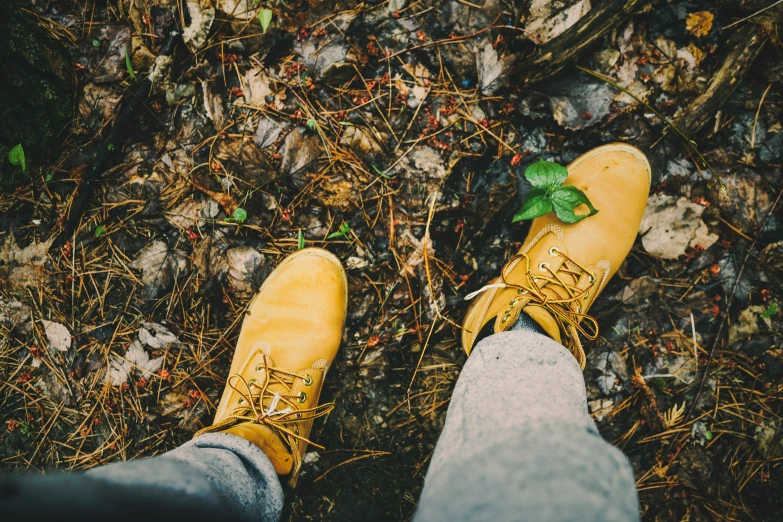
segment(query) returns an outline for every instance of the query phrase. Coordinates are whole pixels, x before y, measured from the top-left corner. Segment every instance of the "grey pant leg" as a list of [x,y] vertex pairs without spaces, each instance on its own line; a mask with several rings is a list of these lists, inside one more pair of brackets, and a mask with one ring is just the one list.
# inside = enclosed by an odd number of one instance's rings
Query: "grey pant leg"
[[264,453],[245,439],[229,434],[206,434],[188,442],[182,446],[157,457],[107,465],[90,470],[84,474],[117,485],[147,486],[160,491],[160,496],[181,495],[213,500],[224,506],[242,521],[265,521],[274,522],[280,519],[284,497],[282,487],[272,464]]
[[638,501],[632,469],[622,453],[601,438],[587,409],[583,376],[573,356],[560,344],[539,333],[513,331],[493,335],[480,342],[467,361],[454,390],[443,431],[433,455],[414,522],[459,521],[626,522],[639,520]]

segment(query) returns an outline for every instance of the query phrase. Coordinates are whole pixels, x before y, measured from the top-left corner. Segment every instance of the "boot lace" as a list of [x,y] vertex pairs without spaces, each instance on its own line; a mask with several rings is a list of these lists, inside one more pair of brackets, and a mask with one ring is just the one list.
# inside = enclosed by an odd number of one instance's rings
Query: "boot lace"
[[[591,316],[583,312],[581,302],[589,297],[590,291],[596,282],[596,278],[590,271],[555,247],[550,247],[549,255],[563,257],[564,261],[558,270],[553,270],[546,261],[540,263],[539,268],[546,271],[549,275],[533,275],[531,268],[531,260],[527,254],[520,253],[512,257],[501,272],[501,282],[487,285],[467,295],[464,299],[469,300],[490,289],[497,288],[510,288],[517,289],[518,293],[509,303],[509,307],[505,310],[503,319],[508,320],[518,307],[532,304],[546,309],[555,319],[560,330],[581,349],[578,337],[578,332],[591,340],[595,340],[599,333],[597,321]],[[526,263],[526,284],[509,282],[506,278],[506,268],[513,265],[518,259]],[[589,276],[590,286],[584,290],[576,287],[584,273]]]
[[[194,438],[206,433],[219,432],[238,424],[248,422],[265,425],[273,429],[290,450],[293,461],[290,484],[294,486],[301,468],[302,456],[298,446],[301,441],[320,449],[325,448],[298,434],[299,430],[297,425],[326,415],[334,409],[334,403],[327,403],[311,408],[300,408],[301,404],[307,401],[306,392],[292,393],[295,382],[300,379],[307,385],[313,381],[309,375],[302,375],[270,366],[266,355],[264,353],[262,363],[256,366],[255,371],[264,375],[261,381],[255,378],[247,380],[240,374],[231,375],[227,383],[240,397],[238,401],[240,405],[220,422],[202,429],[195,434]],[[269,388],[274,385],[275,391]]]

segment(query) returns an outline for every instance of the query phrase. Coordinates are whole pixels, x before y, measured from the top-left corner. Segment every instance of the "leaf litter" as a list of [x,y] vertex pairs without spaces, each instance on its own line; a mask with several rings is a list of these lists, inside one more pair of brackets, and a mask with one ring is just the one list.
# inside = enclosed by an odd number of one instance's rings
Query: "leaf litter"
[[[464,358],[457,343],[465,296],[495,276],[524,239],[528,226],[511,220],[534,188],[524,171],[544,158],[565,165],[594,146],[618,140],[642,147],[653,164],[652,190],[641,237],[593,309],[601,328],[585,373],[589,407],[604,437],[626,450],[637,475],[644,520],[775,519],[780,502],[779,416],[783,366],[779,313],[764,314],[783,299],[783,251],[778,208],[763,222],[780,188],[783,141],[776,9],[731,26],[754,13],[749,3],[660,2],[617,20],[588,46],[572,45],[576,61],[553,65],[563,51],[557,49],[601,4],[583,1],[473,4],[451,0],[425,5],[402,1],[357,4],[287,1],[285,8],[252,1],[163,0],[152,3],[121,2],[121,12],[97,5],[90,19],[59,3],[37,2],[29,7],[74,34],[73,60],[83,67],[77,87],[78,120],[51,177],[0,196],[0,380],[5,399],[1,426],[29,426],[0,433],[4,469],[78,467],[164,452],[186,440],[213,417],[245,307],[270,270],[302,242],[332,250],[350,267],[351,300],[344,342],[323,394],[338,407],[325,423],[317,423],[314,438],[328,448],[303,466],[302,486],[286,498],[289,519],[400,520],[411,518],[418,493]],[[58,231],[72,204],[74,182],[84,175],[126,92],[126,50],[138,82],[152,72],[154,82],[147,105],[113,155],[72,238],[64,248],[51,250],[50,233]],[[663,123],[700,110],[694,105],[731,51],[727,41],[748,28],[770,36],[755,64],[706,115],[704,126],[689,137],[727,186],[722,190],[695,151]],[[182,43],[171,58],[157,56],[172,21],[185,24]],[[50,340],[43,319],[63,326],[71,343],[66,351],[65,331]],[[729,314],[710,365],[706,366],[723,314]],[[269,6],[275,14],[264,32],[258,13]],[[578,71],[574,63],[604,75],[612,84]],[[544,70],[543,80],[528,83],[530,73]]]

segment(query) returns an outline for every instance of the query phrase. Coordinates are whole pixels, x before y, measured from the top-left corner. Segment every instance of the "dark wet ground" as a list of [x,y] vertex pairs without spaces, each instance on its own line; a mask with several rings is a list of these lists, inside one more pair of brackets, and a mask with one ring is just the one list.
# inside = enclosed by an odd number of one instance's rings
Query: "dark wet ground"
[[[384,60],[383,49],[395,52],[506,21],[502,6],[488,2],[481,11],[459,1],[406,5],[397,17],[384,6],[288,2],[265,36],[259,27],[218,15],[195,59],[180,45],[169,82],[161,84],[115,154],[114,167],[102,177],[73,241],[43,263],[19,253],[57,232],[71,194],[98,146],[96,138],[124,89],[128,69],[111,49],[127,47],[134,26],[120,3],[97,4],[88,24],[82,7],[56,1],[34,7],[72,32],[71,53],[84,68],[79,79],[79,116],[65,154],[50,174],[0,199],[3,279],[0,409],[0,460],[4,469],[69,469],[156,454],[177,446],[210,419],[223,384],[243,307],[270,269],[302,240],[338,254],[349,269],[351,301],[344,342],[323,394],[337,409],[315,428],[313,439],[327,448],[309,453],[297,489],[287,495],[286,520],[408,520],[412,514],[464,358],[455,329],[467,307],[462,298],[492,278],[523,241],[528,227],[510,222],[530,188],[522,173],[541,157],[565,164],[591,148],[612,141],[628,142],[646,150],[654,167],[652,192],[666,211],[682,198],[699,208],[682,221],[703,222],[711,242],[709,248],[689,247],[670,260],[641,238],[593,310],[601,328],[600,340],[586,344],[588,402],[603,435],[626,452],[635,468],[644,520],[778,520],[781,516],[781,418],[783,362],[777,305],[782,295],[780,209],[761,221],[780,189],[783,144],[780,49],[770,41],[713,126],[698,134],[698,148],[727,186],[726,195],[677,136],[658,141],[665,127],[649,108],[570,66],[553,78],[521,90],[505,75],[504,57],[533,52],[534,43],[493,30],[458,44],[430,45]],[[725,55],[726,27],[741,12],[707,2],[659,2],[602,38],[579,59],[580,65],[609,75],[671,119],[701,92]],[[164,357],[151,376],[136,368],[105,385],[113,357],[139,339],[149,360]],[[142,39],[151,56],[175,7],[161,1],[148,12],[157,39]],[[38,318],[64,324],[74,341],[66,352],[53,349]],[[707,36],[696,37],[687,29],[687,15],[705,10],[717,15]],[[163,326],[177,341],[158,348],[140,338],[146,322]],[[733,303],[711,366],[705,365],[728,301]],[[709,373],[691,418],[676,414],[682,403],[690,409],[705,368]],[[501,66],[477,60],[472,46],[498,54]],[[730,295],[755,234],[759,236],[732,301]],[[431,240],[428,278],[421,254],[428,220]],[[249,216],[242,227],[225,221],[238,206]],[[345,236],[324,240],[345,222],[350,226]],[[161,248],[153,266],[145,260],[150,248]],[[145,71],[143,52],[134,68]],[[662,210],[654,225],[672,216]],[[437,192],[432,220],[427,210]],[[693,329],[700,350],[693,356]]]

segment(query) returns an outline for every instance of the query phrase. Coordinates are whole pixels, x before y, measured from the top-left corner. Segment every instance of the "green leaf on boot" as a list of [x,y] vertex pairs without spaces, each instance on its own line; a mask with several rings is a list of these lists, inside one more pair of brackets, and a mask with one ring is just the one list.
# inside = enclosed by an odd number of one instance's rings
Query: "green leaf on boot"
[[567,179],[568,173],[566,168],[556,163],[543,160],[541,160],[525,169],[525,176],[535,188],[543,189],[550,193],[562,185],[562,183]]
[[553,211],[553,204],[551,198],[547,196],[545,191],[534,187],[529,193],[527,198],[524,204],[518,213],[514,217],[512,222],[533,219]]
[[[561,186],[568,176],[568,171],[565,167],[553,162],[541,160],[525,169],[525,177],[533,186],[519,212],[513,217],[512,222],[534,219],[553,211],[559,220],[570,224],[578,222],[598,212],[589,200],[586,194],[574,186]],[[584,204],[589,212],[577,214],[575,210]]]
[[[562,221],[566,223],[575,223],[584,219],[597,213],[597,211],[583,192],[575,187],[571,186],[563,186],[554,191],[551,197],[556,216]],[[586,205],[590,213],[578,215],[573,211],[582,204]]]

